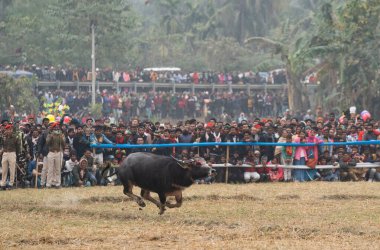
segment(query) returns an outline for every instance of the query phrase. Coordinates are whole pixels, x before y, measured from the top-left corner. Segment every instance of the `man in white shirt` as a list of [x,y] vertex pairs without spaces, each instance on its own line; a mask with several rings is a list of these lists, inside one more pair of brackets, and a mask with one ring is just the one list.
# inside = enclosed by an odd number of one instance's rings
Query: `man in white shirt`
[[65,167],[63,171],[63,186],[67,187],[68,186],[72,186],[73,184],[73,180],[72,171],[74,167],[75,166],[79,164],[77,158],[76,153],[72,151],[70,157],[70,159],[65,162]]

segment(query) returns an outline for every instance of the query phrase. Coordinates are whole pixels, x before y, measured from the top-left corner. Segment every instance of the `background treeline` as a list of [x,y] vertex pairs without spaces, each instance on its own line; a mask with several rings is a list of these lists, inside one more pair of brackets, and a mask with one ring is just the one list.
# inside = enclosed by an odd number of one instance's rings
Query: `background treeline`
[[[264,71],[282,67],[288,69],[289,95],[289,104],[292,109],[302,110],[310,105],[308,95],[317,96],[315,105],[320,104],[331,107],[345,108],[349,105],[376,109],[379,102],[380,22],[380,1],[376,0],[196,0],[19,0],[0,0],[0,64],[22,65],[27,64],[73,66],[90,67],[91,42],[90,25],[96,23],[97,66],[102,68],[129,69],[138,66],[177,66],[187,70],[246,71],[244,70]],[[308,93],[300,80],[312,72],[316,72],[321,86],[316,93]]]

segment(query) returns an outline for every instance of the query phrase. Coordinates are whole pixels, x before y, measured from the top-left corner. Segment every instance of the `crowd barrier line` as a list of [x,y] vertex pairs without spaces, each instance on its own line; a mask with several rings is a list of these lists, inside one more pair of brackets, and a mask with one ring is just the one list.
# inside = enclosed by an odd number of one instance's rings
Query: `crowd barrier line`
[[[161,144],[143,144],[139,145],[135,144],[90,144],[95,154],[96,147],[97,148],[109,149],[116,148],[120,149],[125,148],[154,148],[197,147],[201,147],[226,146],[226,164],[214,164],[210,166],[215,167],[222,167],[226,169],[225,174],[225,181],[227,184],[229,173],[229,168],[240,167],[252,167],[252,165],[246,164],[239,165],[235,166],[229,163],[230,151],[230,147],[243,146],[295,146],[293,147],[302,146],[351,146],[358,145],[356,146],[367,145],[380,145],[380,140],[373,140],[369,141],[343,142],[335,142],[313,143],[278,143],[274,142],[270,143],[266,142],[223,142],[183,143]],[[311,169],[305,165],[300,165],[296,166],[292,165],[274,165],[270,164],[265,166],[272,168],[279,167],[293,169]],[[358,163],[356,167],[359,168],[375,168],[380,167],[380,165],[373,163]],[[340,167],[338,163],[334,165],[317,165],[315,169],[335,169]],[[263,167],[262,165],[257,165],[258,168]]]
[[366,141],[346,142],[328,142],[316,144],[317,143],[287,143],[265,142],[214,142],[192,143],[183,143],[161,144],[140,144],[142,145],[134,144],[91,144],[91,148],[154,148],[177,147],[198,147],[221,146],[296,146],[351,146],[358,145],[356,146],[365,145],[380,145],[380,140],[374,140],[370,141]]

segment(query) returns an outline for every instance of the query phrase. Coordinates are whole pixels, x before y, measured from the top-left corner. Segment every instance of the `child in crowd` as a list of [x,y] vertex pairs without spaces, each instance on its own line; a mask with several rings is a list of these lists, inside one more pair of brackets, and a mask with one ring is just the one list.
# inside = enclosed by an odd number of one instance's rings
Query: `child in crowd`
[[[294,146],[284,146],[282,147],[281,158],[281,163],[285,165],[284,172],[284,181],[288,181],[287,182],[292,180],[292,176],[291,174],[292,170],[289,168],[287,168],[287,167],[292,165],[293,163],[294,156],[296,151]],[[292,143],[292,136],[290,133],[286,138],[286,143]]]
[[284,178],[284,169],[280,167],[277,167],[278,163],[279,162],[277,158],[275,158],[268,162],[268,165],[275,165],[277,166],[273,168],[269,168],[269,173],[268,173],[270,181],[275,182],[282,181]]
[[70,159],[66,161],[63,169],[62,176],[62,185],[65,187],[72,186],[73,184],[73,176],[72,172],[74,167],[79,164],[77,158],[76,154],[75,152],[71,152],[70,157]]

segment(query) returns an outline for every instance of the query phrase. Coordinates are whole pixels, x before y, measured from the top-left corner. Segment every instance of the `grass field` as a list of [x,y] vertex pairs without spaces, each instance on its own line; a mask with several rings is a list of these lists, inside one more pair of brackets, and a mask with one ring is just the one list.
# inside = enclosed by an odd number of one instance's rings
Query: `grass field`
[[[80,188],[53,190],[22,189],[0,192],[0,249],[154,249],[158,248],[171,249],[307,249],[380,249],[380,183],[279,183],[236,185],[215,184],[211,185],[195,185],[184,191],[184,205],[180,208],[167,210],[163,216],[158,215],[158,208],[147,201],[147,207],[141,210],[123,194],[121,186],[111,187]],[[134,192],[139,193],[137,187]]]

